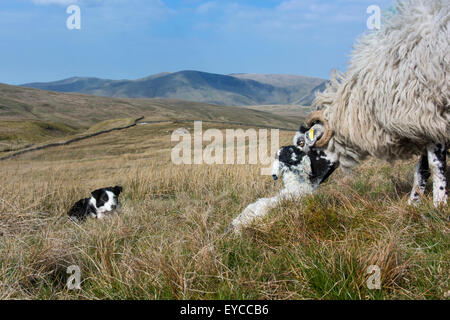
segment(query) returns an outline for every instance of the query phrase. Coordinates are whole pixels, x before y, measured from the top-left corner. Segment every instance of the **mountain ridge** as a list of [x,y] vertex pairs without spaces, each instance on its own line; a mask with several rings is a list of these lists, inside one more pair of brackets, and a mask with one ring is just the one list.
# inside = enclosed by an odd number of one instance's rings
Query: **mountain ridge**
[[261,104],[267,105],[278,104],[294,104],[300,101],[306,105],[311,104],[313,97],[313,90],[328,80],[318,78],[284,74],[255,74],[237,73],[226,75],[189,70],[174,72],[163,72],[133,80],[123,79],[119,80],[105,79],[94,77],[75,77],[49,82],[37,82],[22,84],[23,87],[60,92],[89,94],[100,96],[118,98],[166,98],[233,106],[245,106]]

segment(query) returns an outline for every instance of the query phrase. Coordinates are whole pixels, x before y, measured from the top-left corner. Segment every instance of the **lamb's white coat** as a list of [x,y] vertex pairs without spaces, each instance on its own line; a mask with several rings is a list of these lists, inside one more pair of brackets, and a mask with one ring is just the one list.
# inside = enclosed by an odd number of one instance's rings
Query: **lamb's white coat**
[[311,173],[311,164],[309,156],[303,156],[301,163],[292,170],[284,166],[277,160],[274,161],[273,166],[273,172],[278,175],[282,174],[282,176],[284,187],[279,193],[279,194],[271,198],[261,198],[246,207],[239,216],[238,216],[232,221],[231,226],[235,233],[240,233],[243,227],[246,227],[250,225],[254,222],[264,217],[269,211],[271,209],[277,206],[279,202],[285,199],[297,199],[302,196],[313,193],[312,192],[318,187],[310,183],[309,176]]

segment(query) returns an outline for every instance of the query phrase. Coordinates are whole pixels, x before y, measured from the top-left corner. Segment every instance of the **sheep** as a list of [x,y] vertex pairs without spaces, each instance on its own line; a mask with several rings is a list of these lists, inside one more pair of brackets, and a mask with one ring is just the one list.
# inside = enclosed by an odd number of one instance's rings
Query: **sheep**
[[424,192],[427,179],[433,174],[433,201],[436,206],[447,204],[448,192],[446,184],[446,154],[450,144],[450,92],[448,87],[450,78],[450,48],[449,44],[450,2],[446,0],[397,0],[393,13],[387,17],[380,30],[363,35],[356,44],[347,69],[344,73],[333,73],[330,82],[322,93],[317,93],[313,105],[316,110],[309,117],[294,137],[294,144],[306,152],[311,149],[324,150],[329,157],[336,158],[344,173],[369,156],[390,161],[409,158],[414,155],[421,155],[415,170],[413,189],[409,198],[410,205],[417,203]]
[[285,199],[297,199],[305,195],[312,194],[321,183],[325,182],[327,178],[337,167],[337,161],[330,161],[323,150],[310,150],[307,154],[299,148],[295,146],[284,146],[278,150],[275,156],[275,160],[272,166],[272,176],[275,181],[281,176],[283,177],[284,188],[275,196],[271,198],[261,198],[246,207],[239,216],[232,221],[230,228],[236,235],[241,232],[243,227],[246,227],[256,220],[260,219],[267,214],[269,210],[277,206],[279,202]]

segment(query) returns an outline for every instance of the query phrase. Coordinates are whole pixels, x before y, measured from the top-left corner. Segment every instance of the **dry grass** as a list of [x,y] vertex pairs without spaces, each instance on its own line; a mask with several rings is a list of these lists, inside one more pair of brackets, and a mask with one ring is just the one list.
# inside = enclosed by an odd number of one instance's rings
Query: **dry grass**
[[313,108],[309,106],[293,105],[256,105],[254,106],[245,106],[245,108],[261,111],[267,112],[297,121],[297,123],[302,123],[305,118],[313,111]]
[[[34,153],[0,164],[0,298],[53,299],[361,299],[442,299],[449,290],[449,208],[434,209],[429,194],[420,206],[413,208],[405,203],[411,185],[413,162],[401,162],[393,166],[374,161],[364,163],[353,176],[345,176],[338,173],[314,195],[297,202],[285,201],[258,225],[245,230],[243,237],[236,238],[227,232],[228,225],[238,213],[256,198],[273,194],[281,188],[281,184],[259,174],[259,166],[243,165],[209,165],[173,166],[170,161],[170,134],[175,127],[171,125],[154,125],[139,127],[67,146]],[[65,215],[70,206],[96,188],[116,184],[124,185],[121,216],[105,221],[90,220],[82,226],[69,222]],[[66,288],[66,268],[74,263],[82,269],[82,291],[71,291]],[[382,290],[368,290],[366,286],[366,268],[374,263],[381,268]],[[281,144],[289,144],[291,133],[281,133]]]

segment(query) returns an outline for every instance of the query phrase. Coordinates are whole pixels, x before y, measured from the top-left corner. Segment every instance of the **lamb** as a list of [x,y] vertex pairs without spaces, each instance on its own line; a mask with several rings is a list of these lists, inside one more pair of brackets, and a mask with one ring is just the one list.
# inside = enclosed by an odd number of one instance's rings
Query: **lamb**
[[446,154],[450,144],[450,67],[449,44],[450,2],[446,0],[398,0],[395,5],[395,13],[388,17],[380,30],[362,36],[357,43],[351,57],[348,69],[343,73],[331,76],[331,82],[323,92],[316,95],[313,105],[317,110],[311,114],[294,138],[294,143],[305,152],[309,150],[323,150],[327,156],[337,160],[345,172],[369,156],[390,161],[409,158],[414,155],[421,155],[415,171],[414,184],[408,203],[417,203],[424,192],[428,177],[433,176],[433,201],[436,207],[447,203],[448,195],[446,179]]
[[283,177],[284,188],[280,191],[278,195],[271,198],[261,198],[256,201],[245,208],[241,214],[232,221],[231,228],[237,235],[241,232],[243,228],[248,226],[253,222],[263,217],[273,208],[277,206],[279,202],[285,199],[295,199],[313,193],[321,183],[323,183],[327,178],[337,167],[337,162],[329,160],[324,151],[318,150],[310,150],[307,154],[299,148],[295,146],[285,146],[278,150],[272,168],[272,176],[275,181],[281,176]]

